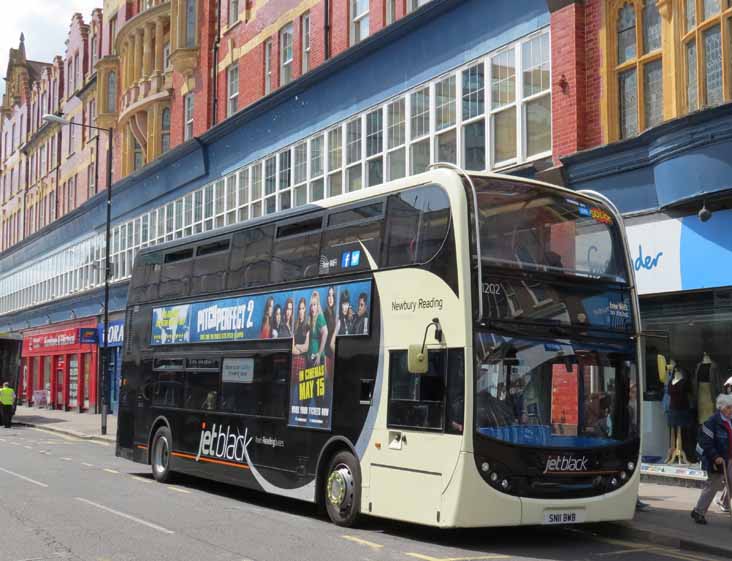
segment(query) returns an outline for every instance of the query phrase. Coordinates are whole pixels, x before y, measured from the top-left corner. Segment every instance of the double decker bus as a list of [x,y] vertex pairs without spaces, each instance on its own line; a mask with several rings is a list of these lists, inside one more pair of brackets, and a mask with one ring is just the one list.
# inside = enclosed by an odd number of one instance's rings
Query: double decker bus
[[620,215],[604,197],[508,176],[470,173],[439,165],[426,173],[141,251],[136,259],[129,289],[116,455],[151,465],[154,478],[164,483],[177,471],[321,504],[335,524],[351,525],[361,513],[440,527],[464,527],[578,523],[632,518],[639,480],[641,370],[637,297]]

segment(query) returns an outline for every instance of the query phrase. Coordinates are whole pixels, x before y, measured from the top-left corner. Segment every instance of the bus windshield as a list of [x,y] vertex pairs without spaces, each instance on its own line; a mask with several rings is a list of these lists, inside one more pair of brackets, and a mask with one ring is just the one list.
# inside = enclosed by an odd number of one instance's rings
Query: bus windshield
[[544,271],[604,279],[614,282],[626,283],[627,279],[623,258],[622,242],[612,213],[605,207],[578,195],[564,194],[539,185],[489,178],[475,177],[474,182],[477,193],[482,261],[486,264],[532,271]]
[[475,425],[478,433],[490,438],[526,446],[573,448],[590,448],[616,445],[638,436],[638,415],[637,372],[632,344],[606,345],[573,343],[566,340],[540,340],[504,336],[480,330],[476,335]]

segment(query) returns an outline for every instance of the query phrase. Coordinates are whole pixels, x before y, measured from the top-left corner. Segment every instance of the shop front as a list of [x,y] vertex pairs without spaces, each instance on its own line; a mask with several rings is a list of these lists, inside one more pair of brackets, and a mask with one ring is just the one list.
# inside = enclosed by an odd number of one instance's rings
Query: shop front
[[644,398],[644,455],[647,460],[680,464],[696,462],[695,444],[699,426],[714,410],[714,402],[724,383],[732,374],[732,237],[732,210],[716,210],[704,223],[696,214],[680,217],[655,214],[625,221],[640,297],[641,316],[645,335],[646,384]]
[[97,328],[96,319],[86,321],[61,324],[23,332],[22,358],[23,362],[21,384],[18,394],[24,402],[40,407],[68,410],[86,411],[94,408],[96,397],[97,369]]
[[109,398],[109,411],[116,415],[118,411],[120,380],[121,381],[122,348],[124,341],[124,319],[114,319],[109,321],[109,327],[106,340],[104,338],[104,323],[100,322],[98,326],[98,339],[101,352],[106,352],[107,370],[106,382],[108,385],[107,390]]

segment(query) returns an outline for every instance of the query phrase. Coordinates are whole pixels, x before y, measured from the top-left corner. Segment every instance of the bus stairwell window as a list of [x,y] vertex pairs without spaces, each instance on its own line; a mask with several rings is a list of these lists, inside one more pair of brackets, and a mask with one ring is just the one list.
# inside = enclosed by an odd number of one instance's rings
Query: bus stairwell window
[[446,353],[442,350],[428,352],[429,368],[427,373],[418,375],[409,372],[407,366],[407,351],[394,351],[390,353],[389,369],[390,393],[387,420],[388,426],[433,429],[443,429],[445,398]]
[[434,185],[415,188],[389,197],[387,212],[387,225],[386,262],[387,266],[396,266],[427,262],[440,250],[449,231],[450,217],[449,201],[445,191]]

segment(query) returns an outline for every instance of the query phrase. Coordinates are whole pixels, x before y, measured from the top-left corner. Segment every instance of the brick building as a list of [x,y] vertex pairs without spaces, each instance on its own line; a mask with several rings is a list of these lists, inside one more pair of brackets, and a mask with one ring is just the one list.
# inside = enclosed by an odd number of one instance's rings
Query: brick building
[[[552,106],[558,94],[552,74],[550,25],[554,18],[545,2],[518,0],[509,3],[480,0],[170,0],[109,1],[86,22],[74,15],[65,56],[51,65],[59,90],[52,109],[76,121],[114,129],[114,180],[110,247],[113,267],[110,307],[112,328],[121,326],[133,260],[139,249],[418,173],[435,161],[449,161],[474,170],[489,169],[552,178],[561,162],[552,151]],[[101,194],[105,145],[105,135],[81,135],[81,128],[44,124],[37,134],[56,138],[53,184],[56,214],[45,213],[33,235],[14,237],[0,256],[0,331],[20,332],[27,339],[22,394],[28,400],[45,390],[54,406],[94,409],[97,349],[86,344],[88,332],[102,317],[105,204]],[[27,105],[14,98],[7,111],[22,113]],[[12,157],[4,161],[4,170],[16,164]]]
[[732,332],[732,218],[730,181],[732,170],[732,2],[725,0],[589,0],[554,2],[551,24],[552,32],[554,159],[564,183],[575,189],[593,189],[608,195],[625,215],[626,229],[641,297],[641,314],[645,329],[657,336],[647,338],[646,390],[643,403],[646,425],[644,455],[665,458],[669,453],[663,403],[665,372],[659,372],[656,359],[659,353],[689,375],[699,389],[689,399],[695,422],[684,429],[686,455],[693,460],[697,422],[721,388],[703,386],[732,376],[732,355],[729,344]]

